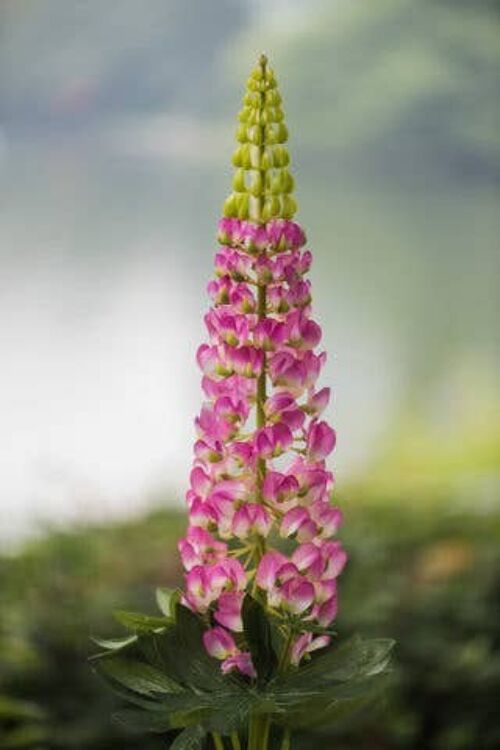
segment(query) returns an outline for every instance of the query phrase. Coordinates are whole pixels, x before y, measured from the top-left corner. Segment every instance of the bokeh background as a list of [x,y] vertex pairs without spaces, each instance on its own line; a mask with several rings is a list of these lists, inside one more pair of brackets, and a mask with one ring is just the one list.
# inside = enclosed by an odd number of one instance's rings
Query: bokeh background
[[154,610],[153,587],[180,581],[174,542],[184,526],[182,504],[200,395],[194,352],[203,335],[206,282],[211,272],[216,222],[230,183],[234,124],[246,76],[261,50],[269,55],[284,95],[300,212],[315,258],[312,279],[329,361],[324,377],[336,395],[329,414],[339,431],[339,445],[334,461],[351,563],[343,578],[339,632],[390,635],[399,640],[392,687],[377,713],[321,736],[297,738],[297,748],[347,750],[494,750],[500,746],[500,497],[499,285],[500,181],[500,3],[496,0],[128,0],[108,4],[93,0],[2,0],[0,11],[0,747],[83,750],[161,749],[161,739],[129,737],[109,720],[115,704],[88,669],[89,635],[117,633],[110,614],[114,608]]

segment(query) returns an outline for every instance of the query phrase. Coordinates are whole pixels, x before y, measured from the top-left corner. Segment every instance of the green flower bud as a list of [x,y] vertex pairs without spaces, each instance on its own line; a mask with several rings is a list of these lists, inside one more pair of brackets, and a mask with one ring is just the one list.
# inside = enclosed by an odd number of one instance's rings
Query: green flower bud
[[289,156],[287,151],[285,147],[281,146],[276,146],[273,152],[275,165],[277,167],[286,167],[289,163]]
[[284,169],[281,174],[281,186],[282,184],[281,192],[288,194],[289,193],[293,192],[294,186],[294,180],[292,176],[288,171],[289,170]]
[[247,89],[251,92],[260,92],[261,88],[261,82],[253,78],[249,78],[247,82]]
[[260,169],[260,147],[252,144],[249,147],[249,155],[250,161],[249,168],[256,169],[256,170]]
[[243,107],[238,116],[240,122],[244,123],[248,121],[252,114],[253,110],[251,107]]
[[237,214],[238,219],[247,219],[249,215],[249,196],[245,193],[241,193],[236,196]]
[[249,127],[247,132],[248,136],[250,142],[256,145],[260,145],[263,140],[263,132],[262,128],[258,125],[254,125]]
[[234,191],[224,205],[224,215],[264,223],[275,217],[292,218],[297,208],[291,194],[294,188],[294,180],[287,168],[290,161],[287,149],[282,145],[288,140],[288,131],[284,123],[284,115],[274,73],[268,66],[266,56],[261,56],[258,64],[249,77],[236,132],[236,137],[240,145],[234,153],[232,161],[236,169],[233,179],[233,187]]
[[247,142],[247,128],[245,124],[241,123],[237,128],[236,132],[236,136],[237,140],[241,143],[243,143]]
[[260,157],[259,168],[264,171],[271,169],[273,165],[273,154],[270,148],[265,148]]
[[260,103],[260,95],[255,92],[247,92],[244,97],[243,101],[246,106],[253,108],[259,107]]
[[282,122],[284,119],[284,114],[283,110],[279,107],[274,108],[274,120],[277,122]]
[[257,197],[261,195],[263,191],[262,177],[260,172],[253,172],[252,175],[249,191],[253,196]]
[[268,221],[272,218],[271,209],[271,203],[269,199],[267,199],[264,203],[263,208],[262,206],[261,218],[263,222],[267,222]]
[[281,97],[279,93],[276,89],[269,89],[265,94],[265,101],[266,105],[277,106],[282,102]]
[[241,167],[242,165],[241,147],[238,147],[234,152],[232,158],[232,164],[236,167]]
[[238,214],[238,209],[235,198],[235,194],[231,194],[226,200],[223,207],[223,215],[226,217],[235,218]]
[[294,214],[295,214],[297,209],[297,205],[294,199],[289,195],[284,195],[282,198],[282,212],[281,214],[284,219],[289,219],[293,218]]
[[245,169],[249,169],[251,166],[250,152],[251,146],[248,142],[241,147],[241,166]]
[[246,192],[245,175],[245,171],[240,168],[236,172],[233,178],[233,189],[239,193]]
[[281,177],[282,177],[281,173],[275,173],[271,178],[269,184],[269,192],[275,195],[282,193],[282,181]]

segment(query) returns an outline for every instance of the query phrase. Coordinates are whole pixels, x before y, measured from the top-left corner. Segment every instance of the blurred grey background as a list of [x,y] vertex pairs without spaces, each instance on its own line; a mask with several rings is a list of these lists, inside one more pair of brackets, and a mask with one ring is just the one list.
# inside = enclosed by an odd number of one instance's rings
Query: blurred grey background
[[496,0],[287,0],[128,0],[107,4],[93,0],[2,0],[0,14],[0,542],[7,546],[48,526],[141,513],[166,489],[181,504],[189,468],[194,416],[202,400],[194,352],[204,335],[202,317],[208,303],[205,290],[216,248],[215,226],[230,183],[234,128],[245,79],[259,53],[265,50],[275,68],[284,98],[299,205],[298,219],[306,229],[316,259],[312,274],[316,315],[322,324],[329,361],[323,379],[336,393],[330,415],[340,434],[335,464],[340,482],[410,498],[424,486],[435,503],[441,488],[453,488],[455,500],[489,510],[497,501],[500,448],[499,345],[500,113],[498,82],[500,55],[500,3]]

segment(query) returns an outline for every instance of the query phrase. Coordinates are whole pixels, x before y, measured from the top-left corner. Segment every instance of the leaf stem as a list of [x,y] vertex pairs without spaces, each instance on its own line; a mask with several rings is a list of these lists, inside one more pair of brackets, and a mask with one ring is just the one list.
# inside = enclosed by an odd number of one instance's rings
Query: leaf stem
[[291,731],[287,726],[284,731],[283,738],[280,750],[291,750]]
[[233,732],[230,737],[231,737],[232,750],[241,750],[241,745],[238,733],[237,732]]
[[212,732],[212,736],[214,744],[215,750],[224,750],[224,746],[223,741],[219,733],[215,732]]
[[280,656],[278,667],[278,672],[283,673],[286,669],[289,663],[289,661],[295,633],[293,628],[290,628],[283,650]]

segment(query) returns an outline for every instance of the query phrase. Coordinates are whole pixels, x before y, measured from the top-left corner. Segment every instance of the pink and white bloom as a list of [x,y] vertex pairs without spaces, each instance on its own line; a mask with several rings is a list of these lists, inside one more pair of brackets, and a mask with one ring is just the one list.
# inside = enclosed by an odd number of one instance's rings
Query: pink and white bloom
[[309,429],[307,437],[307,454],[310,461],[314,462],[323,460],[331,453],[335,446],[336,442],[336,435],[334,431],[325,421],[320,422],[312,422]]
[[215,627],[204,632],[203,639],[205,647],[210,655],[218,659],[223,660],[235,655],[238,651],[235,641],[228,631],[221,627]]

